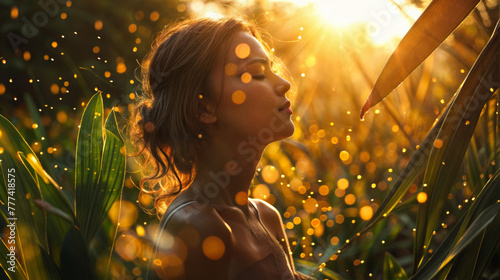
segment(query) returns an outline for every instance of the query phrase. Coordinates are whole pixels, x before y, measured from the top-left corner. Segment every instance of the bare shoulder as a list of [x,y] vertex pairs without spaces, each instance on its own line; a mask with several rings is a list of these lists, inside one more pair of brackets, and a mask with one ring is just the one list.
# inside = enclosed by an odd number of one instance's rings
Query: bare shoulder
[[283,233],[283,227],[282,222],[281,215],[277,209],[273,206],[267,202],[260,199],[250,199],[255,205],[263,222],[265,223],[269,230],[270,230],[274,233],[276,237],[282,238]]
[[160,244],[159,257],[165,258],[165,262],[161,262],[160,267],[155,268],[157,274],[167,274],[166,277],[159,277],[169,279],[227,279],[227,269],[231,258],[232,244],[231,232],[224,221],[211,206],[201,207],[197,202],[177,210],[168,222],[162,233],[166,237],[161,239]]
[[263,215],[274,217],[278,218],[280,215],[279,211],[273,206],[267,202],[263,200],[259,199],[251,198],[250,199],[256,206],[260,214]]

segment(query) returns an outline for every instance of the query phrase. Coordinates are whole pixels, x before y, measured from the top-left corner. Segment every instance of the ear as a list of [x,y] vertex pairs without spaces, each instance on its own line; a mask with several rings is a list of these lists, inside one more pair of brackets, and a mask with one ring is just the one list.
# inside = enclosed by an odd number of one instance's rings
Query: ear
[[217,118],[215,114],[215,110],[214,106],[211,106],[211,104],[203,104],[202,107],[202,111],[200,115],[199,114],[199,119],[202,123],[207,124],[212,124],[216,122],[217,120]]

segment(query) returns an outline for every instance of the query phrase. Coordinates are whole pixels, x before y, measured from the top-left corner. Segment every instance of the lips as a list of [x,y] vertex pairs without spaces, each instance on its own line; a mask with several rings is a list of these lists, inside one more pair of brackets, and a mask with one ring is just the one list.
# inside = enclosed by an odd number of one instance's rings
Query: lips
[[290,109],[290,105],[291,105],[289,100],[288,100],[280,107],[279,111],[282,112],[289,113],[287,114],[292,114],[293,112],[291,108]]

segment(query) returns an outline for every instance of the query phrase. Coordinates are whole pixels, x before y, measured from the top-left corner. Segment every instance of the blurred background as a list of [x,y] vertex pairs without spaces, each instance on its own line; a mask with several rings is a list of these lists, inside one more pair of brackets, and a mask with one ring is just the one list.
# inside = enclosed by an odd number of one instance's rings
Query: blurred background
[[[183,18],[198,16],[219,17],[225,14],[242,14],[253,20],[267,33],[266,40],[289,68],[296,90],[290,95],[296,132],[290,139],[269,145],[261,161],[250,195],[268,201],[281,212],[298,268],[315,268],[351,238],[374,213],[414,151],[458,88],[491,34],[499,15],[498,0],[482,0],[476,9],[431,56],[384,101],[370,110],[362,121],[359,117],[360,110],[382,68],[402,37],[431,1],[415,0],[227,0],[197,1],[147,0],[68,1],[0,0],[1,37],[0,52],[0,112],[16,126],[34,151],[49,158],[59,183],[70,198],[74,196],[74,160],[79,123],[85,105],[94,93],[103,92],[106,114],[113,108],[127,117],[129,107],[140,88],[139,65],[157,33],[166,25]],[[138,196],[139,169],[130,158],[121,203],[115,202],[95,242],[96,269],[103,279],[108,267],[109,254],[100,254],[99,248],[114,246],[110,264],[110,276],[114,279],[144,279],[146,258],[151,249],[148,238],[155,234],[158,218],[147,213],[153,206],[149,196]],[[325,266],[346,279],[381,279],[383,255],[387,251],[394,255],[405,269],[411,267],[416,210],[419,204],[415,202],[381,222],[336,259]],[[465,164],[457,178],[456,186],[448,196],[447,212],[433,242],[439,242],[460,215],[461,208],[474,191]],[[476,151],[488,145],[483,138],[487,128],[478,125],[473,144]],[[419,178],[404,198],[419,201],[426,198],[416,196]],[[37,108],[40,118],[37,123],[26,107],[31,103]],[[491,173],[484,167],[481,180],[487,180]],[[118,226],[118,234],[114,236],[113,226]],[[41,129],[48,137],[39,138]],[[487,167],[487,162],[480,157],[481,164]]]

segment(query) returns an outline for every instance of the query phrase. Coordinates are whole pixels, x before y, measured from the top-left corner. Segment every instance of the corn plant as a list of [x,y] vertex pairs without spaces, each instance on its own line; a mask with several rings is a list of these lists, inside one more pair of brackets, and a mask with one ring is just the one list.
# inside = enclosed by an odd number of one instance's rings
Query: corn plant
[[0,177],[0,189],[1,213],[6,224],[11,227],[10,239],[0,245],[1,258],[0,263],[9,279],[92,279],[97,276],[93,272],[92,241],[105,218],[113,202],[120,198],[125,174],[125,146],[117,127],[116,113],[113,109],[104,123],[104,112],[101,94],[97,93],[89,101],[84,111],[80,125],[76,149],[75,176],[75,195],[73,204],[50,174],[51,167],[43,164],[31,148],[13,124],[0,114],[0,146],[5,150],[0,155],[0,166],[2,173]]

